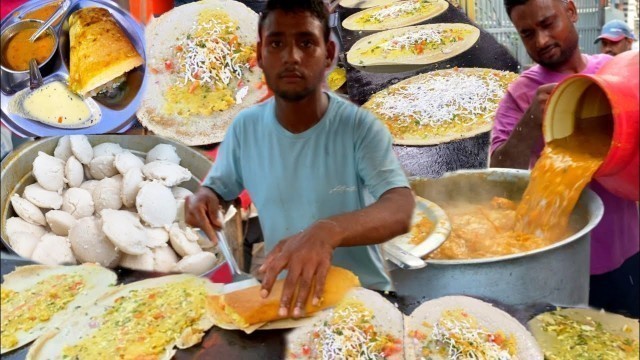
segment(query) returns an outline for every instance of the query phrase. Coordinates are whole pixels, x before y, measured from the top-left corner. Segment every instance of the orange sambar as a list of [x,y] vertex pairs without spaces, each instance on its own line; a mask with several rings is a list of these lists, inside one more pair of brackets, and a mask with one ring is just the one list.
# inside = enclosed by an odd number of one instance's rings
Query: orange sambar
[[21,30],[11,37],[8,41],[3,50],[2,63],[6,68],[16,71],[26,71],[29,67],[29,60],[34,57],[39,65],[46,61],[54,50],[55,40],[53,36],[47,32],[44,33],[32,43],[28,39],[38,30],[34,28]]
[[[60,1],[56,1],[56,2],[46,5],[34,10],[29,12],[22,16],[22,19],[32,19],[44,21],[48,20],[51,16],[57,9],[60,5]],[[53,23],[54,26],[58,24],[62,17],[61,17]]]

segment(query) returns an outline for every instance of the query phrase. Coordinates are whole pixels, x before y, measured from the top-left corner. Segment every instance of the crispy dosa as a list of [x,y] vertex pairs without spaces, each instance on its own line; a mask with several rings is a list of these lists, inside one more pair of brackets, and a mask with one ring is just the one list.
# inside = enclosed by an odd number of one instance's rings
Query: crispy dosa
[[404,0],[385,5],[373,7],[353,14],[345,19],[342,24],[344,28],[355,31],[363,30],[368,31],[393,29],[417,24],[435,17],[441,14],[448,8],[449,4],[446,0]]
[[[522,360],[543,360],[543,355],[534,338],[522,324],[505,312],[496,308],[492,305],[476,299],[464,296],[447,296],[428,301],[416,308],[406,320],[405,333],[406,359],[424,359],[423,346],[429,346],[429,358],[436,360],[440,359],[444,360],[449,358],[433,348],[439,346],[445,354],[449,349],[449,342],[442,343],[434,340],[433,334],[441,319],[452,311],[462,311],[464,319],[457,326],[454,319],[447,319],[436,338],[446,336],[448,327],[456,329],[453,333],[456,341],[475,348],[482,341],[496,345],[506,344],[511,341],[515,344],[515,354],[510,354],[512,358]],[[500,334],[505,342],[493,341],[493,336],[488,336],[484,339],[480,338],[464,337],[465,332],[473,333],[472,328],[485,335]],[[471,356],[470,349],[465,346],[465,350],[456,347],[463,355]],[[473,323],[477,322],[478,328],[474,327]],[[419,337],[416,331],[422,332]]]
[[[245,329],[251,326],[281,319],[278,313],[282,293],[284,285],[284,279],[276,281],[269,296],[264,299],[260,296],[261,286],[256,286],[221,295],[211,295],[208,305],[212,307],[217,326],[230,329]],[[345,269],[337,267],[331,267],[327,275],[321,302],[317,307],[312,304],[312,295],[308,298],[305,307],[305,315],[310,315],[321,310],[331,307],[338,303],[350,289],[360,285],[359,281],[355,274]]]
[[116,274],[96,264],[85,264],[78,266],[56,266],[32,265],[20,267],[3,277],[1,314],[2,322],[2,354],[17,348],[32,341],[61,324],[79,308],[89,305],[103,294],[116,283]]
[[97,93],[103,88],[111,86],[111,81],[115,80],[136,67],[142,65],[144,61],[121,27],[106,8],[90,7],[78,10],[71,15],[69,20],[70,52],[70,72],[69,85],[71,90],[83,96]]
[[435,145],[470,137],[489,131],[493,123],[493,118],[499,102],[506,92],[508,85],[518,77],[516,73],[480,68],[456,68],[420,74],[397,83],[373,95],[363,106],[374,113],[389,129],[393,136],[395,144],[416,146]]
[[[229,62],[219,60],[213,55],[201,54],[199,49],[215,48],[212,44],[206,45],[204,41],[212,41],[218,44],[225,44],[230,35],[208,35],[199,43],[206,26],[216,22],[221,12],[237,26],[232,37],[235,47],[256,49],[258,15],[240,2],[229,0],[205,0],[191,3],[177,7],[150,22],[145,30],[145,43],[149,69],[148,83],[153,85],[146,87],[137,117],[144,126],[158,135],[174,139],[191,146],[201,145],[221,142],[229,125],[241,110],[256,103],[267,94],[267,86],[262,86],[262,70],[252,61],[239,61],[240,72],[229,71],[228,84],[223,84],[208,75],[205,79],[190,79],[187,68],[196,72],[227,72]],[[204,59],[198,63],[185,61],[196,57]],[[195,41],[197,46],[187,46]]]
[[62,326],[51,331],[39,338],[32,346],[27,355],[26,360],[37,360],[66,358],[81,359],[171,359],[177,348],[187,348],[200,342],[205,332],[214,324],[205,304],[208,296],[220,292],[223,285],[212,283],[208,280],[191,275],[182,274],[152,278],[120,286],[107,292],[92,305],[79,312]]
[[384,5],[393,3],[399,0],[341,0],[339,4],[343,7],[350,8],[367,8]]
[[[403,339],[404,316],[394,305],[378,293],[364,288],[355,288],[349,292],[335,308],[323,312],[311,323],[294,330],[287,336],[286,359],[369,359],[392,360],[404,359],[405,350],[402,343]],[[360,354],[364,350],[368,355]]]
[[639,338],[640,334],[638,319],[632,319],[616,314],[585,308],[567,308],[541,314],[528,322],[528,326],[544,353],[547,360],[566,360],[580,358],[587,356],[592,359],[601,359],[605,360],[614,359],[627,360],[638,359],[639,353]]
[[[354,66],[407,65],[426,65],[449,59],[461,54],[473,46],[479,38],[480,30],[473,26],[461,23],[448,23],[446,24],[434,24],[411,26],[402,28],[383,31],[361,38],[351,47],[347,54],[347,61]],[[421,47],[417,51],[417,46]]]

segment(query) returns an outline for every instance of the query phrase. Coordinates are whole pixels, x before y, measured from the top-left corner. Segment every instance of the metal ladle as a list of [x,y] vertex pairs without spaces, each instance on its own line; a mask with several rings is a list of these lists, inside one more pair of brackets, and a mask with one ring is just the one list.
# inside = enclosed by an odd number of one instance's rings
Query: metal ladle
[[71,0],[64,0],[60,5],[60,6],[50,17],[29,39],[30,42],[34,42],[41,34],[45,32],[47,28],[51,26],[59,17],[66,13],[69,8],[71,4]]
[[39,69],[37,62],[35,58],[32,58],[29,63],[29,86],[31,90],[35,90],[43,84],[43,78]]

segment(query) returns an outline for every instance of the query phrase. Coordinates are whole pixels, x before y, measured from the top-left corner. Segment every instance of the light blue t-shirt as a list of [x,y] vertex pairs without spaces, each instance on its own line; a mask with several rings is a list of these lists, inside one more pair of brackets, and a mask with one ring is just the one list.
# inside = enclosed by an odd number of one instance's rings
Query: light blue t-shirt
[[[246,188],[258,211],[265,241],[266,250],[270,251],[279,241],[303,230],[318,220],[332,216],[361,209],[368,205],[365,201],[366,190],[376,200],[389,189],[410,186],[393,152],[391,135],[381,122],[369,112],[329,92],[329,106],[321,120],[313,127],[302,133],[294,134],[284,129],[276,119],[274,99],[247,109],[238,114],[229,129],[221,146],[216,160],[203,185],[211,188],[226,200],[234,199]],[[359,278],[363,286],[379,290],[391,290],[391,284],[377,246],[338,247],[333,254],[332,264],[352,270]]]

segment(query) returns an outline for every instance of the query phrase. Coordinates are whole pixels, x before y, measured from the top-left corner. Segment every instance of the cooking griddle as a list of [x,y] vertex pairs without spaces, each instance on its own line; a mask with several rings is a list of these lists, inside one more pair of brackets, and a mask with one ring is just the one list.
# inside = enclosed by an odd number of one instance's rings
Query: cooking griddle
[[[188,349],[178,350],[173,359],[178,360],[194,359],[199,360],[209,359],[240,360],[275,360],[284,358],[285,342],[285,337],[290,330],[271,330],[257,331],[249,335],[239,331],[224,330],[213,326],[205,335],[200,343]],[[525,326],[527,322],[539,314],[556,309],[554,305],[546,303],[539,303],[515,306],[502,304],[491,299],[479,298],[510,314]],[[410,314],[423,302],[430,299],[425,298],[418,301],[409,300],[398,294],[393,293],[381,293],[381,295],[394,304],[405,314]],[[30,261],[0,251],[0,265],[2,277],[20,266],[35,264]],[[1,359],[12,360],[25,360],[30,344],[3,355]],[[127,271],[117,271],[118,277],[118,283],[126,283],[144,279],[140,272],[131,273]]]
[[[407,71],[384,73],[378,73],[379,69],[385,69],[379,66],[356,68],[348,64],[347,69],[348,89],[351,100],[360,105],[366,102],[371,95],[400,81],[422,73],[456,67],[488,68],[505,71],[518,72],[520,65],[504,46],[498,43],[493,36],[473,22],[461,11],[454,6],[450,4],[446,11],[435,17],[415,25],[443,23],[464,23],[477,27],[480,31],[480,36],[476,44],[466,51],[452,58],[431,64],[415,67]],[[344,57],[346,61],[346,53],[355,42],[366,36],[373,34],[379,31],[354,31],[342,28],[342,20],[363,9],[354,9],[339,7],[339,32],[345,51]],[[394,72],[398,67],[387,67]]]
[[411,176],[430,178],[437,178],[441,176],[445,173],[463,169],[482,169],[488,167],[488,154],[490,139],[489,131],[472,137],[441,144],[430,146],[410,146],[394,145],[393,149],[401,164],[404,170]]
[[[471,21],[461,10],[450,4],[445,12],[433,18],[415,25],[442,23],[465,23],[480,28],[480,37],[472,48],[452,58],[432,64],[410,68],[404,67],[407,71],[383,73],[370,71],[378,71],[384,67],[355,68],[346,62],[346,54],[341,54],[347,73],[347,87],[350,99],[360,105],[364,103],[374,94],[400,81],[422,73],[456,67],[488,68],[505,71],[518,72],[520,65],[504,46],[498,43],[493,36]],[[473,169],[486,168],[488,163],[489,132],[472,137],[431,146],[408,146],[394,145],[394,150],[406,172],[411,176],[434,178],[441,177],[444,173],[461,169]],[[342,20],[363,9],[354,9],[339,7],[338,13],[340,18],[338,29],[344,49],[348,50],[358,40],[377,31],[352,31],[341,27]],[[396,71],[399,66],[385,68]]]

